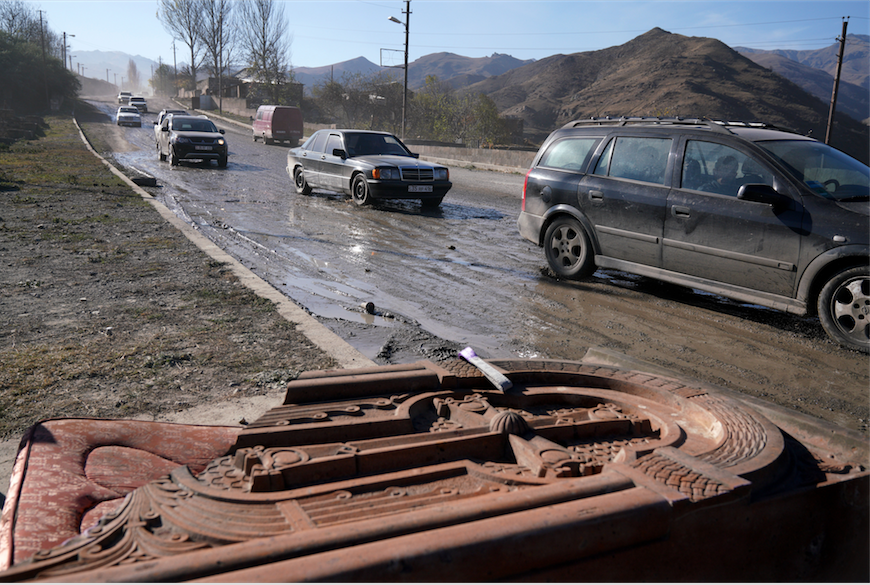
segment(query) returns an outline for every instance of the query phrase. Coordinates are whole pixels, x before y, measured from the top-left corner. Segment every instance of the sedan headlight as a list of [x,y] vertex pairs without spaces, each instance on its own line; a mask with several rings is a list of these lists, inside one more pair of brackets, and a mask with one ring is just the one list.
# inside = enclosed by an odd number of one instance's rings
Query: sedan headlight
[[383,180],[396,180],[400,179],[399,169],[395,168],[378,168],[373,170],[372,175],[372,179]]
[[225,144],[225,140],[223,138],[219,138],[217,141],[218,146],[219,145],[223,145]]
[[445,181],[449,179],[449,170],[445,168],[443,169],[435,169],[434,176],[436,180],[441,181]]

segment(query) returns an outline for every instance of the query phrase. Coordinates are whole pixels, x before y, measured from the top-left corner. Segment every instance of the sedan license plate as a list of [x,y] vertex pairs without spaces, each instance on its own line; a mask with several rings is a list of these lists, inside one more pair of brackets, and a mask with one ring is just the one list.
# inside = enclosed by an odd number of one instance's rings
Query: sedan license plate
[[408,187],[408,192],[413,193],[428,193],[433,191],[433,187],[430,185],[412,185]]
[[200,150],[209,151],[213,149],[213,147],[212,146],[204,145],[196,145],[195,148],[196,150]]

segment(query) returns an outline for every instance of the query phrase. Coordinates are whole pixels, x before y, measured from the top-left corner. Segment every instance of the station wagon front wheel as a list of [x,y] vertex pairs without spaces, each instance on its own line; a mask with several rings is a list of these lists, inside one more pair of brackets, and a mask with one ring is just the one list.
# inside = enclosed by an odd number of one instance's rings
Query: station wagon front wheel
[[576,219],[569,217],[560,217],[553,221],[546,231],[543,243],[547,260],[552,271],[559,277],[567,279],[581,279],[589,276],[595,272],[594,257],[590,240],[585,230]]
[[870,267],[858,266],[841,271],[828,281],[820,293],[818,301],[818,313],[821,324],[830,337],[842,345],[866,353],[870,353]]

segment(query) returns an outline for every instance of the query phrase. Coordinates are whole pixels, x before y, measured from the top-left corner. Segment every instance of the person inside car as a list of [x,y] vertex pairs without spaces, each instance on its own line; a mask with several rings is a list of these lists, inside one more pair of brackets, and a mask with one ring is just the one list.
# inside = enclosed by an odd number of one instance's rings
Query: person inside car
[[738,163],[735,157],[731,155],[727,155],[717,160],[714,168],[713,179],[709,181],[700,187],[701,191],[716,193],[726,195],[736,196],[739,185],[738,181],[736,180],[738,167]]

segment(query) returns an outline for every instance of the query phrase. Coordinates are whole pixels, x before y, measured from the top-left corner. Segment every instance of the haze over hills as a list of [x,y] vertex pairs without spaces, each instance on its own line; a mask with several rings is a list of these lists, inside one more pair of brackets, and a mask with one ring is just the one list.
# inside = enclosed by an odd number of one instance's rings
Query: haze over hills
[[[570,120],[602,116],[675,116],[769,122],[824,138],[829,106],[787,79],[758,65],[716,39],[678,35],[656,28],[622,45],[597,51],[552,56],[471,85],[463,91],[486,94],[494,100],[501,114],[523,118],[527,134],[534,142]],[[848,116],[838,115],[834,145],[867,161],[868,129]]]
[[[834,77],[822,69],[817,69],[790,59],[775,52],[760,52],[746,53],[740,52],[762,67],[773,71],[798,85],[803,89],[826,103],[830,103],[834,82]],[[841,79],[838,90],[837,104],[836,109],[866,124],[870,114],[870,90]]]
[[[423,86],[427,76],[434,75],[441,81],[451,83],[457,88],[500,74],[533,61],[523,61],[507,55],[495,53],[491,57],[471,58],[446,52],[427,55],[408,64],[408,87],[413,90]],[[361,74],[366,75],[383,71],[391,73],[398,82],[403,80],[402,68],[390,67],[380,67],[362,56],[352,60],[317,68],[303,67],[294,68],[294,74],[297,81],[305,85],[305,94],[310,95],[312,87],[331,79],[339,82],[344,74]]]
[[[864,88],[870,90],[870,36],[847,34],[841,75],[841,79]],[[825,71],[833,78],[836,74],[839,47],[839,43],[835,43],[827,47],[815,50],[761,50],[742,47],[734,47],[738,52],[750,56],[765,54],[775,54],[807,66]]]

